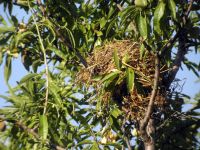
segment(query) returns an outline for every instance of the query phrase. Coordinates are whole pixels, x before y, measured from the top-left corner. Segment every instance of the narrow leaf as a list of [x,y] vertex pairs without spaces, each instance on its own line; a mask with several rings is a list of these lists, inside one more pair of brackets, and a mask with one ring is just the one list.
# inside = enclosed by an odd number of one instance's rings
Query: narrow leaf
[[42,138],[42,140],[46,140],[47,139],[48,131],[48,125],[47,116],[45,115],[41,115],[39,119],[39,134]]
[[154,30],[159,34],[161,34],[160,23],[160,21],[164,15],[165,11],[165,3],[161,1],[161,3],[160,1],[156,8],[154,14],[154,21],[153,19],[154,26]]
[[15,31],[15,27],[7,27],[3,26],[5,27],[0,27],[0,34],[7,32],[14,32]]
[[144,39],[146,39],[148,34],[147,31],[148,33],[147,28],[147,21],[145,16],[144,15],[143,17],[141,13],[138,20],[138,26],[140,34]]
[[56,104],[61,107],[62,107],[61,97],[60,96],[58,92],[59,91],[57,86],[55,84],[51,83],[49,87],[50,92],[53,96]]
[[67,28],[65,28],[69,37],[70,42],[73,48],[75,48],[75,42],[74,37],[71,31]]
[[145,48],[144,44],[141,44],[140,49],[140,58],[141,60],[144,56],[145,52]]
[[65,54],[60,50],[54,47],[50,46],[46,49],[48,49],[52,51],[53,52],[58,56],[64,60],[66,60],[66,54]]
[[129,92],[131,92],[134,88],[134,86],[135,82],[134,84],[135,75],[134,70],[130,68],[128,68],[127,71],[127,84]]
[[20,84],[21,84],[27,81],[28,80],[32,79],[34,77],[38,76],[40,74],[35,73],[31,73],[25,76],[21,79]]
[[176,5],[174,1],[175,0],[168,0],[168,6],[171,12],[170,12],[173,19],[176,20]]
[[116,78],[120,72],[121,71],[115,71],[113,72],[112,72],[104,77],[102,80],[102,82],[104,82],[108,80],[112,80]]
[[84,140],[80,142],[75,146],[78,146],[86,144],[90,144],[94,143],[90,140]]

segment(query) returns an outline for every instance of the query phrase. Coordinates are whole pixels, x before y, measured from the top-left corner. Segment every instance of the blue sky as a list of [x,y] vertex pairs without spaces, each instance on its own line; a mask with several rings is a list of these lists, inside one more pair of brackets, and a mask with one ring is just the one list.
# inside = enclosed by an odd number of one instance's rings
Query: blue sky
[[[186,67],[183,64],[183,71],[181,70],[180,69],[177,75],[177,77],[181,80],[180,84],[182,84],[185,82],[183,89],[183,93],[184,93],[191,96],[191,97],[195,97],[193,96],[200,91],[200,82],[198,83],[194,82],[198,80],[198,79],[192,72],[188,71]],[[27,74],[27,72],[21,62],[21,59],[19,58],[17,59],[13,59],[12,66],[12,74],[10,79],[9,82],[12,86],[16,85],[16,81],[19,81],[23,76]],[[5,83],[4,78],[4,62],[0,67],[0,95],[5,95],[8,89]],[[13,11],[13,15],[15,15],[20,20],[24,19],[25,22],[28,18],[27,14],[24,11],[17,8],[14,8]],[[194,62],[200,62],[200,54],[198,54],[198,55],[193,52],[191,53],[191,52],[185,56]],[[5,14],[3,10],[3,6],[1,4],[0,6],[0,15],[3,15],[5,18]],[[5,101],[0,98],[0,107],[2,107],[6,105]],[[27,17],[24,17],[25,16]]]

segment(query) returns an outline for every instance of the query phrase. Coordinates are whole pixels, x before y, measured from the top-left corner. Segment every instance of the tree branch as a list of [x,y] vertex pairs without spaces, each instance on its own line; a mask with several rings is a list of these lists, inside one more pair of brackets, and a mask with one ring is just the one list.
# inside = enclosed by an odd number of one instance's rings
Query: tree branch
[[[174,61],[172,66],[173,66],[170,72],[169,73],[168,79],[167,80],[166,87],[169,88],[169,87],[173,81],[180,67],[182,62],[184,59],[185,54],[187,53],[187,49],[186,45],[187,41],[187,32],[185,28],[184,30],[184,26],[185,26],[190,12],[192,7],[193,1],[194,0],[191,0],[187,10],[184,14],[182,18],[182,22],[183,24],[182,26],[174,37],[171,43],[170,41],[169,44],[170,46],[176,41],[174,40],[178,38],[179,42],[178,53],[177,51],[176,57]],[[166,51],[168,47],[166,45],[166,47],[163,51],[165,50]]]
[[142,139],[143,137],[144,142],[150,141],[151,140],[148,134],[147,133],[146,128],[149,122],[151,115],[153,111],[153,105],[157,94],[159,82],[160,68],[160,59],[158,55],[159,54],[156,54],[155,63],[155,71],[154,80],[154,84],[150,99],[144,119],[140,122],[140,132]]

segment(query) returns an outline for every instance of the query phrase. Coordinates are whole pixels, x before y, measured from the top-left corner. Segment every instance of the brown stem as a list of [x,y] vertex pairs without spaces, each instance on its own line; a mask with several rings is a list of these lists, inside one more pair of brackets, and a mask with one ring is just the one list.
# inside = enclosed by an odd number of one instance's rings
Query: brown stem
[[43,5],[41,1],[42,0],[37,0],[37,3],[44,17],[45,15],[46,17],[46,9]]
[[160,68],[160,59],[157,53],[155,60],[155,71],[154,80],[154,84],[150,99],[147,109],[144,119],[140,122],[140,135],[143,140],[145,146],[145,150],[154,150],[155,148],[154,139],[152,135],[153,134],[155,129],[154,128],[153,119],[150,119],[151,115],[153,111],[153,107],[155,99],[157,94],[159,82]]
[[158,55],[157,54],[155,61],[155,71],[154,80],[154,84],[152,92],[149,103],[147,109],[144,119],[142,120],[140,126],[140,130],[145,130],[146,127],[150,118],[151,114],[153,110],[153,104],[157,93],[158,87],[159,78],[160,72],[160,60]]

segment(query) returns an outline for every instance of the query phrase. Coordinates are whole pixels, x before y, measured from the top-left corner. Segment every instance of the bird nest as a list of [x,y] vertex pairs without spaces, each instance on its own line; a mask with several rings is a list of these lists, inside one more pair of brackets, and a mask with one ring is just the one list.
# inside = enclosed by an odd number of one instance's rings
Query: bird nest
[[[126,115],[127,119],[132,120],[139,120],[144,117],[144,113],[148,105],[153,85],[155,69],[155,55],[146,50],[142,51],[139,44],[130,40],[122,40],[118,41],[106,42],[103,46],[96,48],[90,56],[86,60],[89,67],[83,69],[78,73],[77,77],[77,81],[91,85],[96,89],[98,95],[101,96],[101,99],[103,106],[109,106],[110,101],[115,101]],[[102,78],[109,74],[118,70],[115,63],[114,58],[114,51],[116,51],[120,61],[122,68],[119,76],[111,81],[112,86],[105,88],[105,84],[102,80]],[[127,85],[126,72],[127,68],[131,68],[135,72],[134,87],[132,91],[128,91]],[[165,101],[165,92],[159,90],[154,103],[156,108],[158,109],[164,105]],[[162,65],[161,70],[160,81],[162,80],[163,76],[163,70],[167,68]],[[97,80],[100,76],[101,80]],[[162,83],[160,82],[160,88]]]

